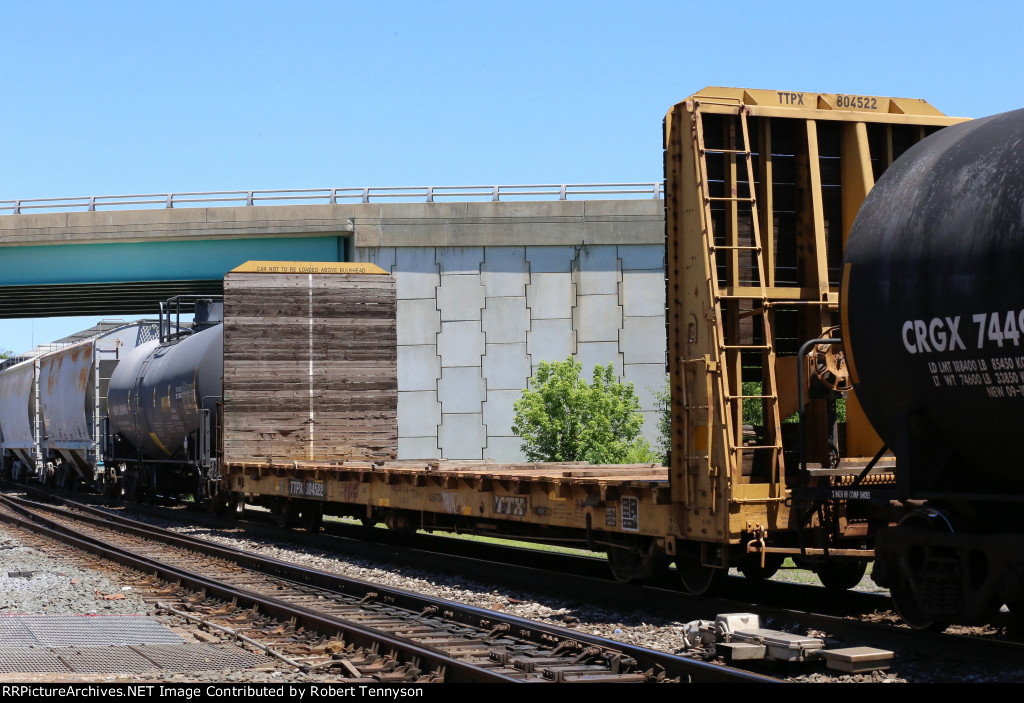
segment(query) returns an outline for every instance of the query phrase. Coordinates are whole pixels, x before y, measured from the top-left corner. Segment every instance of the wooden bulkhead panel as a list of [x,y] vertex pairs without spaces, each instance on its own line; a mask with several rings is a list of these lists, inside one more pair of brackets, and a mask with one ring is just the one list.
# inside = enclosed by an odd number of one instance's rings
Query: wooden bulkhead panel
[[349,459],[394,459],[397,455],[397,356],[395,280],[380,268],[365,264],[252,262],[224,276],[224,351],[223,456],[226,464],[279,461],[341,461]]

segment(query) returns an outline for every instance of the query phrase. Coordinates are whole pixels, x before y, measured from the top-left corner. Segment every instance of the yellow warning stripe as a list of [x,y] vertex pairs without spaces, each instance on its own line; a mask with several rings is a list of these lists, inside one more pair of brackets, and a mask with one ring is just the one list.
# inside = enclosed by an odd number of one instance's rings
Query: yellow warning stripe
[[316,262],[272,261],[249,261],[233,269],[229,273],[276,273],[299,274],[370,274],[375,275],[388,274],[388,272],[375,264],[350,262]]

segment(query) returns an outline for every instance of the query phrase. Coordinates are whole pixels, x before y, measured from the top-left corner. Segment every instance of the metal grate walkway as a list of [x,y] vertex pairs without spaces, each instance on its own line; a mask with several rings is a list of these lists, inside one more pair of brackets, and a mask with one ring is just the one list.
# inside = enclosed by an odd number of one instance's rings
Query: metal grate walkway
[[154,670],[181,672],[248,668],[269,663],[266,655],[250,653],[236,646],[186,642],[155,620],[144,616],[86,616],[16,615],[0,617],[0,673],[116,673],[131,674]]

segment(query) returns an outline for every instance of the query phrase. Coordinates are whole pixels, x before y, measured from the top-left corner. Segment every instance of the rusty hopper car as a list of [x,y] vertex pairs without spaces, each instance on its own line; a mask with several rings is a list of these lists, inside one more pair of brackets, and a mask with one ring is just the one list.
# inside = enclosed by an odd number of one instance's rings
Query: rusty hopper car
[[105,468],[99,454],[101,419],[107,415],[107,396],[109,380],[120,361],[135,348],[156,336],[158,324],[153,319],[127,323],[117,321],[104,321],[35,356],[0,371],[0,430],[4,434],[0,446],[0,460],[6,474],[19,479],[33,478],[41,482],[70,487],[82,483],[89,486],[100,486]]

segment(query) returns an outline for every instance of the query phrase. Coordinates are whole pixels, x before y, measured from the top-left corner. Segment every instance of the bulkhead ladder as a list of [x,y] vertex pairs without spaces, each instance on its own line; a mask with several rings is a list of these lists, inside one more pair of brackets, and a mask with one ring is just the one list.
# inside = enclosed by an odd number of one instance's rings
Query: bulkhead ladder
[[[756,187],[746,108],[735,105],[735,119],[728,119],[722,145],[708,146],[699,102],[693,110],[693,132],[696,143],[697,183],[704,211],[707,281],[717,323],[715,334],[719,373],[719,395],[725,400],[724,417],[731,474],[735,478],[751,472],[757,455],[765,464],[771,483],[780,482],[782,459],[781,423],[775,374],[775,355],[765,274],[769,267],[762,242],[755,192]],[[763,410],[762,440],[744,443],[743,403],[747,400],[761,401]],[[743,389],[743,356],[760,353],[763,374],[756,393],[745,393]],[[709,154],[723,162],[722,186],[718,192],[709,174],[708,158]],[[725,210],[724,232],[715,232],[713,210]],[[741,234],[741,222],[749,227],[749,232]],[[749,276],[750,268],[756,270],[756,280]]]

